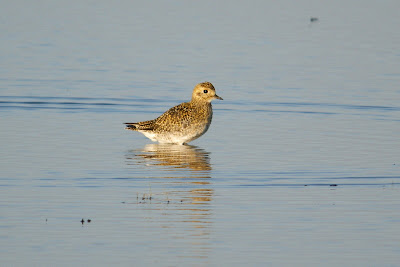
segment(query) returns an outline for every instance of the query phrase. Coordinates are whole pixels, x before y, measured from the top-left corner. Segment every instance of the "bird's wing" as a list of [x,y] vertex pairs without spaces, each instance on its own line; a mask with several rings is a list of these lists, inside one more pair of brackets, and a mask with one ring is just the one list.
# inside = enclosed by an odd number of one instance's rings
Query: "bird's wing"
[[166,125],[167,124],[171,124],[178,125],[184,122],[188,122],[192,116],[191,117],[191,113],[193,113],[194,108],[188,103],[184,103],[180,104],[171,108],[163,114],[156,119],[156,123],[158,124],[162,124]]
[[156,130],[162,130],[166,127],[180,129],[189,125],[191,121],[192,116],[190,115],[194,110],[193,106],[186,102],[181,104],[180,104],[171,108],[156,119],[142,122],[132,123],[125,123],[126,127],[125,129],[137,131]]

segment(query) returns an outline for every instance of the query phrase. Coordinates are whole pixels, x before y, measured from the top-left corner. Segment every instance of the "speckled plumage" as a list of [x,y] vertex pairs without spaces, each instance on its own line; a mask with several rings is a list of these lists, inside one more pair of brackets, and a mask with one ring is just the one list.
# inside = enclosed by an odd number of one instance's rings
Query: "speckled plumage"
[[209,82],[197,84],[193,90],[191,102],[186,102],[173,107],[157,118],[152,120],[134,123],[126,123],[126,129],[140,132],[153,141],[157,141],[160,143],[164,143],[185,144],[198,138],[204,134],[208,129],[211,123],[213,115],[211,101],[214,99],[218,99],[222,100],[222,98],[216,95],[214,86]]

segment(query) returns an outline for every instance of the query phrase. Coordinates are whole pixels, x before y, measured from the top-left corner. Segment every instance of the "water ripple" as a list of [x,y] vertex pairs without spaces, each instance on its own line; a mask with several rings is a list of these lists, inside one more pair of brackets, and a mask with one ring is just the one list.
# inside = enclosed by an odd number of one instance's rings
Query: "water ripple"
[[[79,112],[102,112],[106,113],[111,112],[142,112],[157,113],[165,111],[167,107],[172,106],[182,101],[181,100],[160,98],[114,98],[68,97],[34,96],[0,96],[0,111],[4,111],[12,109],[31,110],[47,110],[51,109],[72,112],[79,110]],[[226,101],[217,105],[214,109],[226,112],[265,113],[288,113],[316,115],[337,115],[346,114],[364,116],[386,117],[393,117],[392,119],[398,120],[397,112],[400,112],[400,106],[365,105],[329,103],[297,102],[279,102],[257,101]]]
[[[123,112],[127,111],[131,112],[135,110],[139,112],[145,107],[153,107],[159,105],[163,106],[162,102],[168,102],[162,99],[130,98],[100,98],[78,97],[50,97],[46,96],[42,97],[36,96],[0,96],[0,111],[13,109],[28,110],[40,110],[44,109],[63,110],[73,110],[103,112],[117,112],[115,111]],[[140,110],[136,110],[139,106]]]

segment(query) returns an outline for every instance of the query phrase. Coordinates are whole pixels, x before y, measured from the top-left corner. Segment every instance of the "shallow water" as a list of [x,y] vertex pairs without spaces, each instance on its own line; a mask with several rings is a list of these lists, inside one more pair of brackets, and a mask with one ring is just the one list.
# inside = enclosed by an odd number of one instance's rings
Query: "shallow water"
[[[400,260],[399,232],[400,210],[399,134],[400,130],[400,69],[398,4],[394,1],[366,2],[360,7],[356,1],[325,3],[311,1],[246,3],[232,2],[229,6],[207,1],[145,4],[95,2],[97,4],[58,2],[19,7],[14,1],[4,4],[1,24],[0,113],[0,263],[9,266],[131,265],[182,266],[263,266],[267,265],[288,266],[396,266]],[[214,121],[206,135],[186,146],[155,144],[140,134],[123,130],[123,122],[153,119],[172,106],[189,99],[195,83],[211,81],[224,101],[213,101]],[[320,20],[310,23],[310,16],[316,16]]]

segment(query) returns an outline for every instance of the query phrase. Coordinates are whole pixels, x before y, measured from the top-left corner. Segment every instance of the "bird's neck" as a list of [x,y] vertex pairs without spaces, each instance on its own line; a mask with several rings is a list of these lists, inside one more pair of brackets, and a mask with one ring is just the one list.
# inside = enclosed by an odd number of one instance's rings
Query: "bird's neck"
[[192,98],[190,102],[192,104],[198,106],[211,106],[211,102],[205,101],[204,99]]

